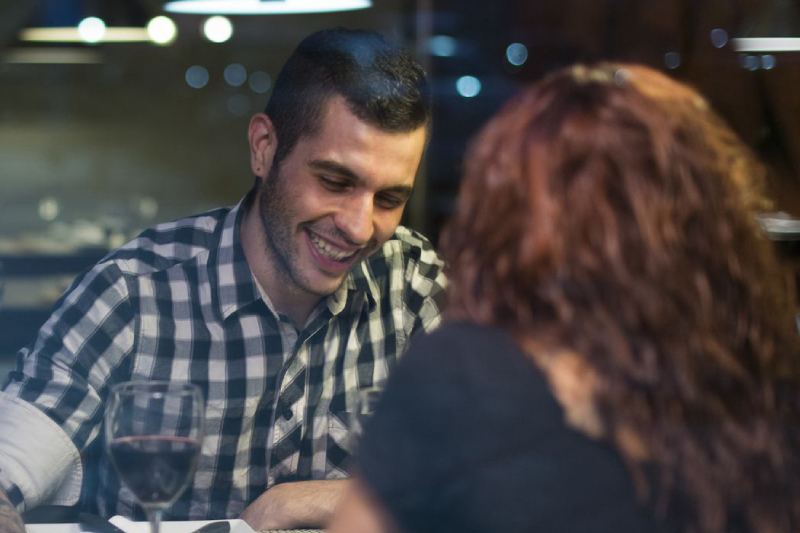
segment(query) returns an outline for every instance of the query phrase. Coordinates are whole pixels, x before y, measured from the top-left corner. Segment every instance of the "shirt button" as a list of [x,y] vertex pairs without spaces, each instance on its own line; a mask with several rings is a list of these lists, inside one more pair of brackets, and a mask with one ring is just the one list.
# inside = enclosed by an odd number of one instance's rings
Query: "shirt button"
[[293,414],[292,410],[289,408],[285,408],[282,413],[282,417],[286,420],[288,420],[292,418]]

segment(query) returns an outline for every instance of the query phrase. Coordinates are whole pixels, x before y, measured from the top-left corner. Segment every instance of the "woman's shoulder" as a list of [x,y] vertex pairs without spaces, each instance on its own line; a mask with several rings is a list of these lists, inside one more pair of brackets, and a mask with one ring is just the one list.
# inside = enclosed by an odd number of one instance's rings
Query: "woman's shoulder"
[[422,369],[427,373],[441,369],[449,373],[486,375],[487,372],[496,377],[507,372],[514,374],[523,373],[530,379],[530,373],[539,374],[538,370],[529,356],[523,352],[512,336],[501,328],[464,321],[448,321],[435,330],[412,339],[408,353],[402,366],[412,367],[414,371]]

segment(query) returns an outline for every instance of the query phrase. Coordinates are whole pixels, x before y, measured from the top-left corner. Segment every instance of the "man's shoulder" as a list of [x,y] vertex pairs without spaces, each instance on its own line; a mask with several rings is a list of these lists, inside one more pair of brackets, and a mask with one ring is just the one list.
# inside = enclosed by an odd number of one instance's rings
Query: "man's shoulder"
[[361,267],[353,270],[353,276],[356,287],[368,289],[377,300],[383,295],[399,291],[405,293],[410,289],[421,294],[430,295],[440,291],[445,286],[444,263],[438,255],[429,240],[420,233],[410,228],[399,226],[392,237],[363,263]]
[[232,207],[221,207],[202,213],[159,224],[145,230],[132,240],[121,247],[109,253],[100,263],[113,263],[127,274],[144,275],[170,268],[178,264],[193,260],[202,254],[207,253],[219,245],[221,229]]

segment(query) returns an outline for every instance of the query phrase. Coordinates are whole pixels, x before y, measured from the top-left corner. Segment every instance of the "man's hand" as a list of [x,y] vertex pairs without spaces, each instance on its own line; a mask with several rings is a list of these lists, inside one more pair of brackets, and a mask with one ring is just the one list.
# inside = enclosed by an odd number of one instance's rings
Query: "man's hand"
[[20,515],[8,499],[4,491],[0,490],[0,533],[25,533],[25,530],[22,519]]
[[245,509],[241,516],[255,531],[278,529],[325,528],[349,483],[349,480],[320,480],[318,481],[307,481],[279,484],[270,488]]

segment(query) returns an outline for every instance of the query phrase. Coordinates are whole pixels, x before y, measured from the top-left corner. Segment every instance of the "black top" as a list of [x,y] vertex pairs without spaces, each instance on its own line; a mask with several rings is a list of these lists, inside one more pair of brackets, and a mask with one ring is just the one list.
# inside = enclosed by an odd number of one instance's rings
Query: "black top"
[[403,530],[413,533],[477,532],[616,533],[652,532],[658,530],[650,508],[637,502],[631,478],[616,449],[605,443],[593,440],[564,424],[564,413],[552,394],[546,379],[508,335],[498,330],[465,323],[448,324],[431,334],[417,339],[396,369],[374,415],[368,422],[359,449],[358,465],[364,479]]

